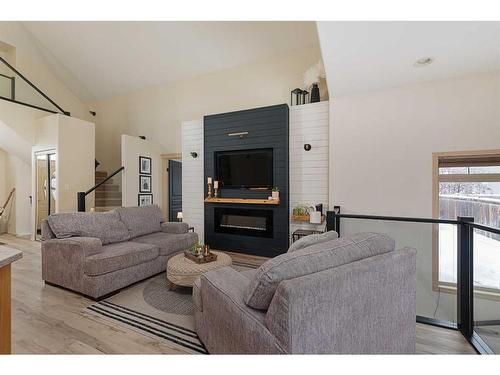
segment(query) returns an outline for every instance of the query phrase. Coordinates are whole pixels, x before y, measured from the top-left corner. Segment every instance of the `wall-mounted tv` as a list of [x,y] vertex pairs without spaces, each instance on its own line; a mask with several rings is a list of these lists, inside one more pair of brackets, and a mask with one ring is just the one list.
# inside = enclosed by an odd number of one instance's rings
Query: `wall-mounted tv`
[[271,189],[273,185],[273,148],[261,149],[230,151],[215,152],[215,170],[216,180],[219,180],[220,188],[227,189]]

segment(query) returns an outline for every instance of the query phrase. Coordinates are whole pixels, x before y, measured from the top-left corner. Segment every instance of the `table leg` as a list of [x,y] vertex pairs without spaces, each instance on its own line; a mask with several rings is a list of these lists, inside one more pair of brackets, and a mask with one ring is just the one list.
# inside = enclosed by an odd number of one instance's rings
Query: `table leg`
[[1,268],[0,269],[0,354],[11,354],[11,268],[10,264]]

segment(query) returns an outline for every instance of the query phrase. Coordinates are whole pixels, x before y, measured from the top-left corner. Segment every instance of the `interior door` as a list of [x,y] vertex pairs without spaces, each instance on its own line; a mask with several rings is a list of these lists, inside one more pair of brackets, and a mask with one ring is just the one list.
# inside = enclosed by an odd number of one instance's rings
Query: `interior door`
[[168,165],[169,192],[169,221],[177,221],[177,216],[178,212],[182,212],[182,162],[175,160],[169,160]]

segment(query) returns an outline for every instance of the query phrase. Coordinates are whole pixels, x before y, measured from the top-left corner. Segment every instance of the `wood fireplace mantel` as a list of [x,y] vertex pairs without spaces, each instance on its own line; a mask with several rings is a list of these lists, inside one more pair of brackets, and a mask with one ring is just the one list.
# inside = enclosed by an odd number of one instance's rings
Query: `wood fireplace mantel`
[[279,205],[281,201],[277,200],[265,199],[242,198],[208,198],[208,196],[205,200],[205,203],[223,203],[250,204]]

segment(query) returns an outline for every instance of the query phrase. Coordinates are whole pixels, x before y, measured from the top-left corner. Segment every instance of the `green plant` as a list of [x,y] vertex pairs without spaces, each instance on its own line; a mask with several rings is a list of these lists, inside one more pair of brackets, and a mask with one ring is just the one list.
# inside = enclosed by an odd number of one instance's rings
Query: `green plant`
[[281,190],[277,187],[273,187],[272,190],[274,192],[278,192]]
[[307,207],[303,205],[299,205],[293,208],[293,215],[299,216],[303,216],[308,214]]
[[202,249],[204,248],[204,244],[203,241],[197,240],[192,246],[190,250],[190,252],[194,254],[198,253],[198,249]]

